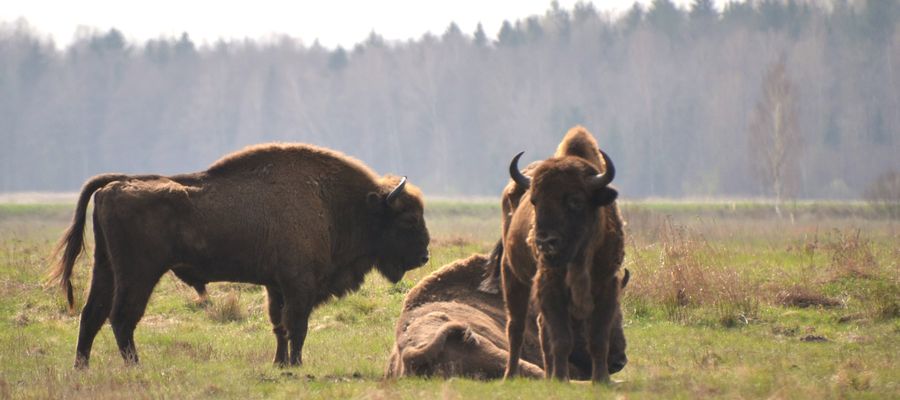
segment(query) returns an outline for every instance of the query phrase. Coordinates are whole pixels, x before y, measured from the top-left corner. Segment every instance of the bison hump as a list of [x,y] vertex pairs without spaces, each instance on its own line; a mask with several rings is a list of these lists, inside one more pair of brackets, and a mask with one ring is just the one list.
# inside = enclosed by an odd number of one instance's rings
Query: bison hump
[[559,157],[572,156],[581,158],[587,161],[599,170],[603,164],[598,149],[598,145],[594,137],[582,126],[578,125],[570,129],[558,146],[555,157]]

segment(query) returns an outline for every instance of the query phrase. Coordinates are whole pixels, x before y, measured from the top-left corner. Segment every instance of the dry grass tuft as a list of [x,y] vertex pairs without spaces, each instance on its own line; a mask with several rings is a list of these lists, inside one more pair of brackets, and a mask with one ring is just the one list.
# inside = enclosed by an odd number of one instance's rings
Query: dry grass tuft
[[832,378],[833,388],[846,397],[847,391],[859,391],[871,389],[873,382],[873,374],[869,371],[865,371],[862,364],[853,360],[840,366],[835,374]]
[[696,368],[701,369],[715,369],[723,363],[723,359],[721,356],[709,349],[707,349],[701,354],[693,354],[693,361]]
[[225,294],[223,298],[214,302],[212,305],[208,306],[207,311],[208,316],[214,321],[222,323],[229,322],[241,321],[245,319],[247,315],[240,302],[240,291],[230,291]]
[[870,240],[860,235],[860,229],[849,232],[835,230],[834,235],[829,236],[821,246],[829,254],[830,262],[828,266],[830,282],[848,278],[857,278],[868,279],[877,276],[878,264],[875,257]]
[[184,356],[189,358],[194,361],[202,362],[206,362],[213,358],[214,351],[213,346],[208,343],[192,343],[176,340],[167,346],[166,346],[164,351],[168,357],[175,357]]
[[754,286],[734,269],[714,265],[712,260],[718,256],[719,251],[711,246],[702,236],[691,232],[685,227],[666,221],[660,229],[660,240],[661,248],[657,265],[639,265],[641,278],[625,291],[627,297],[642,302],[661,304],[670,318],[676,321],[685,322],[689,317],[688,309],[695,306],[712,306],[721,325],[731,327],[747,323],[757,315],[760,302],[756,299]]

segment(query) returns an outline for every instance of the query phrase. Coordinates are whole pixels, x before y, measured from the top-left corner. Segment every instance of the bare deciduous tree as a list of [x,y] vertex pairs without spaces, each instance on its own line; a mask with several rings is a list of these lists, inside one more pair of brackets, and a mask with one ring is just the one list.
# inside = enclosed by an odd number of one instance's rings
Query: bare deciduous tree
[[801,147],[801,139],[797,124],[797,102],[793,87],[787,73],[785,57],[782,55],[767,71],[763,78],[761,96],[752,115],[748,132],[750,141],[751,163],[757,176],[765,185],[769,185],[775,197],[775,211],[781,217],[781,205],[785,196],[792,194],[793,184],[796,173],[796,159]]

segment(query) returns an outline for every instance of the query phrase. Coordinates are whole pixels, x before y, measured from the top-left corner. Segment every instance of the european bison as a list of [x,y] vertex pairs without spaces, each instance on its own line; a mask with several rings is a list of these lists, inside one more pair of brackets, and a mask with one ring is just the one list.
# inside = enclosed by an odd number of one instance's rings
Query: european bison
[[[502,377],[508,355],[504,327],[506,320],[503,302],[497,282],[488,276],[498,267],[502,246],[497,246],[490,256],[477,254],[447,265],[422,280],[407,294],[396,329],[396,340],[385,375],[390,378],[405,376],[459,376],[478,379],[494,379]],[[541,354],[534,314],[529,314],[519,366],[522,375],[530,377],[544,377],[544,372],[541,368]],[[627,362],[625,337],[622,328],[621,313],[617,313],[617,318],[613,323],[608,366],[610,374],[620,371]],[[573,379],[586,379],[590,377],[591,364],[583,338],[579,336],[580,340],[569,359]],[[628,283],[627,269],[621,285]]]
[[379,177],[361,162],[334,151],[304,144],[267,144],[248,148],[222,158],[205,171],[168,177],[153,175],[134,176],[109,174],[92,177],[82,188],[73,221],[57,248],[63,253],[50,278],[57,279],[65,291],[70,308],[74,305],[70,279],[75,261],[82,249],[86,207],[94,191],[94,234],[96,245],[91,289],[82,312],[75,366],[87,367],[94,337],[108,317],[122,356],[128,362],[138,362],[133,333],[156,283],[170,268],[194,287],[218,280],[266,285],[268,310],[276,340],[275,364],[299,365],[310,312],[325,300],[356,290],[373,266],[391,281],[398,282],[407,271],[428,261],[429,235],[423,217],[422,193],[404,179],[391,176]]
[[[584,330],[592,363],[591,379],[596,382],[608,382],[607,357],[609,353],[611,329],[618,307],[619,287],[616,274],[624,258],[624,225],[615,202],[618,192],[608,186],[615,174],[613,163],[598,147],[592,135],[580,126],[570,130],[558,147],[554,157],[543,161],[534,168],[530,178],[519,171],[517,163],[521,153],[513,158],[509,170],[513,182],[504,193],[503,255],[501,270],[504,297],[507,309],[507,335],[510,348],[505,377],[517,375],[529,300],[532,295],[541,319],[539,330],[546,376],[564,380],[569,378],[568,358],[574,346],[573,329]],[[521,200],[511,199],[520,194]]]

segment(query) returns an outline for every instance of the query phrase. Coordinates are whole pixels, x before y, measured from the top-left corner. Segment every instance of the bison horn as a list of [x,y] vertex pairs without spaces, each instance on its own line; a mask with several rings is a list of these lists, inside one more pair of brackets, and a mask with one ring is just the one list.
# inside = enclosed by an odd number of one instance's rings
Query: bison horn
[[407,179],[404,175],[396,187],[388,194],[385,200],[386,204],[391,204],[404,190],[405,186],[407,182]]
[[520,158],[524,153],[524,151],[517,154],[512,160],[509,167],[509,172],[511,177],[516,183],[516,184],[525,189],[529,189],[532,179],[522,174],[518,166],[518,162]]
[[606,168],[605,172],[589,178],[589,186],[592,188],[601,188],[606,186],[611,183],[615,175],[615,167],[613,163],[607,154],[601,150],[599,150],[603,158]]

